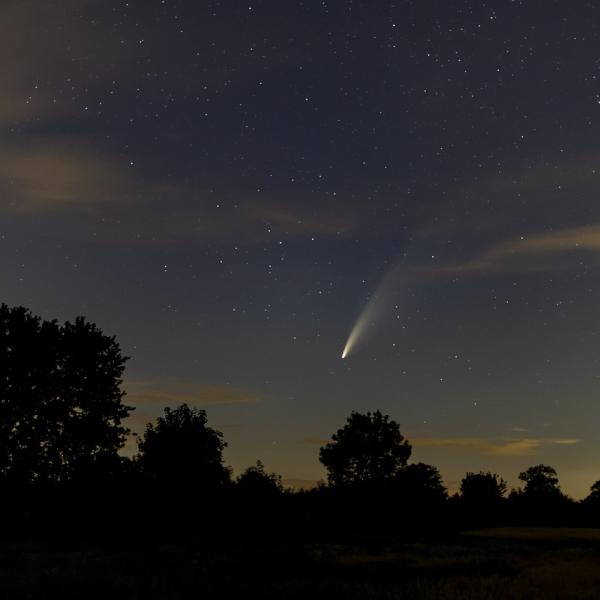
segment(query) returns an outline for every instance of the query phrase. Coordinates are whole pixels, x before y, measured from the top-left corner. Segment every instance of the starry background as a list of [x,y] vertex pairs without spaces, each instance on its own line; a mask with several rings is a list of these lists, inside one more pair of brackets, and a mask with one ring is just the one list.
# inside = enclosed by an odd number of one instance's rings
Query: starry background
[[[548,0],[478,2],[463,0],[375,1],[4,0],[0,9],[1,68],[0,127],[0,300],[61,321],[83,314],[117,339],[130,359],[125,382],[129,402],[137,407],[130,424],[137,432],[165,406],[186,402],[207,409],[210,424],[222,430],[229,444],[225,457],[237,472],[259,458],[290,482],[307,483],[323,477],[317,451],[352,411],[381,409],[398,421],[413,446],[413,459],[437,464],[451,490],[467,470],[493,469],[515,484],[518,471],[543,461],[557,468],[564,491],[581,498],[600,475],[599,398],[600,256],[600,7],[598,3]],[[353,325],[370,298],[381,293],[387,299],[367,335],[345,361],[339,357]]]

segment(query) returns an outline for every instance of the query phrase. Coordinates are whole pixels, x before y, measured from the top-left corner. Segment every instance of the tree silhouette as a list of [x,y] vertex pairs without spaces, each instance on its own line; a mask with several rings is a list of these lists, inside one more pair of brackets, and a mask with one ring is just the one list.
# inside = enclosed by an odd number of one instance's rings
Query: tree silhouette
[[361,414],[357,412],[352,412],[345,425],[332,436],[332,441],[320,449],[319,460],[327,469],[329,483],[334,486],[390,480],[405,466],[411,454],[411,447],[401,434],[399,424],[380,412]]
[[581,508],[582,516],[586,524],[590,524],[597,527],[600,520],[600,511],[598,510],[600,507],[600,480],[592,484],[589,495],[581,502]]
[[565,525],[573,523],[573,517],[576,506],[572,500],[563,494],[559,486],[559,481],[555,469],[549,466],[541,464],[530,467],[519,475],[519,479],[525,484],[523,490],[513,491],[509,496],[509,502],[515,515],[521,523],[550,525]]
[[559,481],[555,469],[546,465],[542,464],[530,467],[525,471],[519,474],[518,478],[525,483],[523,494],[528,497],[549,498],[562,495],[559,485]]
[[138,442],[139,450],[138,463],[143,474],[151,481],[172,485],[188,487],[201,487],[206,491],[217,489],[230,481],[230,472],[223,464],[222,452],[226,446],[222,433],[207,426],[207,417],[205,411],[183,404],[173,409],[165,407],[164,415],[158,418],[155,424],[148,424],[142,439]]
[[106,336],[93,324],[80,317],[61,326],[55,321],[42,320],[23,307],[10,308],[3,303],[0,307],[0,474],[8,481],[24,484],[47,481],[67,481],[95,465],[112,461],[123,444],[128,431],[122,424],[132,408],[125,406],[122,401],[124,394],[120,387],[126,360],[114,338]]
[[460,492],[462,499],[470,505],[490,506],[496,504],[502,500],[507,490],[507,485],[504,479],[494,473],[482,471],[478,473],[468,472],[462,480],[460,487]]
[[600,506],[600,479],[590,486],[590,493],[585,499],[586,503],[587,502],[593,503]]

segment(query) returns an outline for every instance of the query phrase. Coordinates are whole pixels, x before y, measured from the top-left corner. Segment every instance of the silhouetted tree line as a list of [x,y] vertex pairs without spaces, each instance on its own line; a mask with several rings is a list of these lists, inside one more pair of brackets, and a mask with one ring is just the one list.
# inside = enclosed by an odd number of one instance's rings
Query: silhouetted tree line
[[62,325],[33,316],[26,308],[0,305],[0,501],[4,536],[104,536],[109,540],[131,539],[143,543],[156,538],[182,538],[201,541],[278,537],[394,535],[510,524],[533,525],[600,525],[600,481],[595,482],[587,499],[577,503],[562,493],[555,469],[545,465],[534,465],[519,475],[523,488],[508,493],[506,481],[491,472],[466,473],[458,493],[450,497],[435,466],[410,462],[411,446],[401,433],[399,424],[380,412],[351,413],[343,427],[320,449],[319,458],[327,472],[327,482],[310,491],[286,491],[279,476],[266,471],[260,460],[235,478],[222,459],[226,445],[222,433],[208,426],[206,411],[184,405],[168,409],[138,437],[138,454],[130,459],[119,454],[130,432],[122,423],[133,409],[125,404],[121,378],[127,361],[115,340],[81,317]]

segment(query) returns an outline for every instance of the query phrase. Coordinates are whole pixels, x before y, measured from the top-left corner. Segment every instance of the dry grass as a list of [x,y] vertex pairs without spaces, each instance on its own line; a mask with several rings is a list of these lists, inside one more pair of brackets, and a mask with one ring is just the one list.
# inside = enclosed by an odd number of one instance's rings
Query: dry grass
[[502,527],[469,532],[465,532],[463,535],[485,538],[510,539],[514,540],[537,541],[579,541],[600,542],[600,529],[584,528],[564,528],[508,527]]
[[203,550],[174,546],[120,550],[89,547],[56,547],[34,543],[0,545],[0,599],[52,598],[121,599],[245,598],[315,600],[320,598],[352,600],[387,599],[436,599],[459,600],[492,598],[546,600],[562,598],[600,598],[600,532],[596,530],[555,530],[503,528],[450,537],[347,544],[280,545]]

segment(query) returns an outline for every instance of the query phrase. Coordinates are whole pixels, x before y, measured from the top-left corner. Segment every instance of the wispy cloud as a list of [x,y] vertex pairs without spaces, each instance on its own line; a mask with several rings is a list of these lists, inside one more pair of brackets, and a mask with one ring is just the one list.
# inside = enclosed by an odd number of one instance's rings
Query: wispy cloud
[[444,274],[453,276],[477,276],[485,274],[553,271],[570,269],[576,265],[582,253],[592,254],[600,251],[600,205],[597,200],[600,189],[600,155],[591,153],[550,161],[517,161],[504,163],[500,170],[495,167],[485,168],[474,178],[469,176],[455,181],[453,189],[431,202],[423,203],[422,225],[417,227],[413,237],[425,244],[443,244],[449,263],[437,270],[431,269],[429,275],[438,278]]
[[576,444],[581,441],[577,439],[562,439],[526,438],[514,440],[502,440],[496,441],[491,439],[474,437],[455,437],[453,438],[419,438],[411,440],[412,444],[416,447],[429,448],[442,448],[460,450],[468,450],[487,455],[511,457],[530,456],[543,445],[561,444],[563,445]]
[[[183,166],[177,175],[159,170],[144,149],[136,148],[136,158],[127,154],[135,150],[115,140],[121,137],[97,132],[96,118],[128,102],[138,103],[140,90],[128,74],[139,64],[140,55],[152,57],[155,70],[162,71],[157,62],[168,64],[172,57],[155,49],[169,46],[169,34],[159,27],[147,33],[155,44],[128,44],[128,40],[138,39],[137,24],[125,20],[109,35],[96,24],[110,18],[111,6],[99,3],[89,6],[76,0],[62,0],[60,8],[35,0],[6,0],[0,4],[0,36],[9,50],[2,61],[2,92],[0,106],[0,213],[34,226],[43,218],[47,233],[63,239],[89,239],[110,244],[175,243],[192,241],[241,244],[275,243],[285,235],[289,240],[309,235],[326,236],[348,235],[359,222],[366,203],[357,200],[340,212],[338,199],[299,186],[295,197],[286,189],[284,202],[275,186],[249,185],[246,179],[234,176],[230,168],[212,171],[208,182],[206,172],[200,173],[197,165]],[[250,59],[243,68],[234,67],[246,76],[236,78],[236,86],[256,79],[251,74],[257,68]],[[146,80],[143,93],[163,93],[161,83]],[[206,83],[221,78],[220,70],[205,72]],[[281,59],[285,64],[290,56],[281,53]]]
[[216,191],[203,181],[164,182],[138,165],[133,166],[123,157],[117,158],[78,139],[45,140],[32,137],[23,145],[0,145],[0,211],[25,219],[55,219],[61,237],[89,237],[109,243],[142,243],[149,244],[188,241],[218,242],[235,240],[237,244],[274,243],[284,235],[289,240],[306,236],[346,236],[353,231],[358,218],[351,210],[340,213],[331,206],[306,201],[301,193],[281,207],[275,194],[252,194],[225,181]]
[[351,211],[342,214],[324,205],[316,207],[300,194],[295,198],[288,198],[285,206],[281,205],[277,196],[273,194],[252,194],[224,181],[218,192],[212,192],[201,182],[164,185],[157,181],[153,187],[136,195],[144,199],[144,220],[140,221],[138,207],[120,216],[121,228],[129,234],[136,229],[141,232],[141,239],[148,241],[227,241],[234,240],[238,243],[247,244],[276,242],[281,235],[291,239],[312,235],[333,237],[349,235],[355,227],[356,217]]
[[519,271],[542,270],[549,268],[556,269],[555,255],[561,253],[572,253],[585,250],[595,252],[600,251],[600,222],[588,225],[545,232],[531,235],[524,235],[492,245],[475,258],[449,268],[450,271],[463,273],[483,271]]
[[528,456],[532,454],[544,443],[538,439],[523,439],[497,444],[490,444],[490,446],[484,453],[497,456],[517,457],[520,456]]
[[[478,437],[450,437],[448,438],[415,438],[408,440],[416,448],[441,448],[459,451],[468,451],[486,455],[510,457],[530,456],[541,447],[546,445],[573,445],[582,441],[574,438],[543,438],[493,439]],[[331,440],[310,437],[302,439],[300,443],[313,446],[323,446]],[[515,430],[524,431],[520,429]]]
[[158,407],[176,406],[184,403],[198,407],[214,405],[255,403],[260,399],[258,395],[227,385],[198,385],[190,383],[172,382],[157,382],[133,380],[127,380],[123,386],[127,392],[126,402],[136,407],[140,407],[146,410]]
[[30,140],[27,145],[18,146],[14,145],[0,147],[0,184],[3,194],[2,208],[22,214],[42,214],[59,209],[73,209],[80,210],[96,203],[113,202],[125,185],[126,175],[124,165],[120,166],[111,158],[76,140],[69,142],[55,140],[51,143],[43,140]]
[[419,235],[427,240],[436,237],[443,239],[454,239],[467,233],[471,239],[488,240],[494,242],[519,236],[529,222],[547,228],[576,227],[600,221],[600,208],[597,199],[600,188],[600,157],[596,154],[585,154],[551,162],[543,160],[535,162],[530,159],[505,164],[501,170],[490,166],[488,170],[483,169],[476,178],[468,177],[456,181],[454,189],[443,195],[435,205],[436,219],[426,219],[432,209],[432,203],[424,203],[423,210],[427,211]]
[[479,449],[489,447],[490,443],[489,441],[482,438],[458,437],[451,438],[414,438],[411,440],[411,444],[416,447],[431,447],[454,448],[467,448],[465,449],[475,448]]

